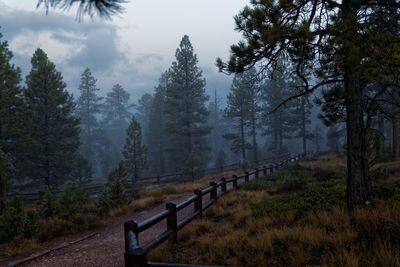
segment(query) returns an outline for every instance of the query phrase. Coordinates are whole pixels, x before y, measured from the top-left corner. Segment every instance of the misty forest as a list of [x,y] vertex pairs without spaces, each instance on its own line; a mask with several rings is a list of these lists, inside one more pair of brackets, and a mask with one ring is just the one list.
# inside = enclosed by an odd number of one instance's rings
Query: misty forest
[[[190,31],[173,40],[175,45],[170,65],[151,75],[159,76],[137,96],[135,85],[119,79],[117,75],[102,76],[86,61],[76,73],[59,66],[44,47],[35,47],[30,54],[30,66],[20,68],[18,52],[2,31],[8,32],[7,26],[0,25],[0,266],[179,266],[185,264],[214,266],[400,266],[400,0],[251,0],[246,2],[230,21],[241,38],[225,47],[228,57],[222,55],[214,60],[214,68],[222,79],[228,79],[228,83],[217,86],[208,79],[209,72],[202,69],[201,43],[197,44]],[[72,13],[79,28],[96,20],[102,21],[125,20],[125,8],[135,8],[136,1],[112,0],[38,0],[36,8],[42,19]],[[104,79],[113,86],[103,86]],[[146,14],[152,10],[140,10]]]

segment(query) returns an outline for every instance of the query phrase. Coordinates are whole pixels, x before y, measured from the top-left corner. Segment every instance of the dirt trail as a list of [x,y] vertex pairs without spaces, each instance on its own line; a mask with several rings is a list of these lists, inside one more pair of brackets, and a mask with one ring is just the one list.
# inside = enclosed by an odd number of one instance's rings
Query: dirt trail
[[[140,221],[144,219],[148,218],[165,209],[165,202],[155,208],[137,213],[124,215],[118,218],[111,224],[99,230],[88,233],[93,233],[98,232],[98,234],[81,242],[74,244],[40,257],[34,260],[22,264],[17,266],[54,267],[77,266],[124,266],[124,233],[123,226],[125,221],[132,220]],[[166,229],[166,221],[157,224],[146,231],[140,234],[140,243],[143,244],[157,235]],[[193,212],[194,208],[193,203],[178,213],[179,220],[189,215]],[[179,203],[186,199],[189,196],[184,196],[169,202]],[[208,201],[209,197],[203,197],[204,202]],[[76,235],[73,239],[68,241],[72,241],[77,239]],[[233,189],[229,185],[228,190]],[[89,234],[86,232],[85,235]]]

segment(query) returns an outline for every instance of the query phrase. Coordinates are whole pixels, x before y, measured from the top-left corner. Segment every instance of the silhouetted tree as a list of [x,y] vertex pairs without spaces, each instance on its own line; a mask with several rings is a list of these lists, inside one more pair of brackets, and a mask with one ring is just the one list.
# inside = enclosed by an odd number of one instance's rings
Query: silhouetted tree
[[127,136],[123,152],[124,159],[123,160],[124,168],[128,175],[132,177],[132,183],[135,183],[141,174],[146,165],[147,153],[147,149],[143,143],[142,136],[141,127],[138,121],[133,116],[130,124],[127,130]]
[[[192,164],[199,164],[200,168],[203,164],[204,154],[208,151],[207,136],[211,129],[205,126],[207,120],[208,112],[205,104],[209,97],[205,93],[205,80],[202,76],[202,71],[197,67],[198,60],[188,36],[184,35],[179,47],[176,52],[176,60],[170,69],[170,84],[167,88],[166,93],[165,111],[168,116],[165,129],[169,139],[169,160],[170,164],[176,170],[189,169],[193,170],[197,167]],[[191,168],[183,168],[185,163],[189,164]]]
[[74,109],[74,103],[72,97],[65,89],[66,85],[63,81],[61,73],[56,70],[55,66],[48,58],[43,50],[37,49],[31,59],[32,67],[30,72],[26,79],[27,89],[24,91],[26,103],[31,115],[31,137],[34,143],[33,148],[29,151],[31,155],[30,159],[32,162],[33,167],[30,172],[30,176],[37,180],[43,180],[44,185],[51,189],[64,182],[71,172],[74,165],[74,161],[79,144],[79,119],[73,115]]

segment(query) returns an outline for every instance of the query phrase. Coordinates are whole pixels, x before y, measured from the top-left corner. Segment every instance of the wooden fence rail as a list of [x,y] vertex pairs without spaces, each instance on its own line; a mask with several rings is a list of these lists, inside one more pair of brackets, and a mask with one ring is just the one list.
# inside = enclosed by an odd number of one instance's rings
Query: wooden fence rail
[[[145,188],[158,186],[168,184],[173,184],[185,182],[191,180],[182,173],[175,173],[173,174],[168,174],[156,176],[138,178],[135,183],[135,187],[140,188]],[[14,188],[15,194],[28,201],[35,201],[39,200],[44,192],[44,187],[40,190],[30,191],[25,188],[25,189],[19,186]],[[104,189],[104,184],[93,184],[91,185],[82,186],[88,191],[89,196],[93,198],[97,198],[101,193]],[[270,161],[276,159],[282,159],[288,157],[288,154],[284,154],[277,157],[271,157],[263,159],[258,161],[258,164],[262,164]],[[223,166],[223,171],[229,171],[234,170],[241,166],[240,162]],[[203,170],[204,175],[210,175],[215,174],[220,172],[220,169],[216,168],[211,168]],[[128,181],[129,185],[127,189],[125,193],[132,194],[132,190],[134,186]],[[60,189],[52,192],[57,195],[58,195],[64,192],[64,190]],[[257,164],[254,162],[249,162],[250,165]]]
[[[230,191],[237,189],[240,183],[246,183],[250,181],[250,177],[254,175],[254,179],[258,178],[261,171],[263,175],[270,174],[279,169],[287,165],[300,159],[302,155],[297,155],[292,157],[290,156],[277,162],[271,163],[268,167],[264,165],[260,168],[255,168],[253,172],[245,172],[242,176],[233,175],[231,179],[222,178],[217,182],[211,182],[207,188],[194,190],[194,194],[178,204],[172,203],[167,203],[165,210],[143,221],[139,222],[133,220],[125,222],[124,226],[125,248],[125,267],[145,267],[168,266],[195,267],[199,265],[191,265],[156,263],[148,262],[147,257],[148,253],[166,240],[171,243],[176,243],[178,238],[178,231],[183,227],[194,219],[202,216],[204,210],[217,201],[218,198]],[[166,221],[167,229],[152,240],[143,245],[139,245],[139,234],[162,221]],[[193,204],[194,208],[192,213],[179,221],[178,218],[178,212]],[[218,189],[221,192],[218,194]]]

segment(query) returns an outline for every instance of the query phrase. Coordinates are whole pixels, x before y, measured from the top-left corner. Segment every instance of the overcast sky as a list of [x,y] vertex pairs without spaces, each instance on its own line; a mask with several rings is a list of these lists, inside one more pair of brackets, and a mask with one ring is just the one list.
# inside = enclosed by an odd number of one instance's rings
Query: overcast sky
[[44,9],[36,9],[37,0],[0,0],[0,21],[1,31],[14,54],[14,63],[22,69],[24,78],[30,70],[30,58],[37,47],[41,47],[62,73],[70,91],[76,94],[80,76],[85,67],[90,67],[98,80],[98,84],[104,94],[110,90],[113,84],[120,83],[132,96],[133,102],[144,93],[152,93],[161,73],[169,67],[174,59],[175,51],[183,35],[188,34],[199,58],[199,64],[207,81],[207,91],[219,90],[219,95],[224,97],[230,85],[231,77],[219,73],[215,65],[216,57],[228,58],[230,45],[240,40],[240,34],[234,31],[234,17],[250,0],[132,0],[125,5],[126,11],[118,17],[114,17],[112,21],[103,21],[97,18],[93,21],[87,18],[82,22],[75,21],[75,12],[61,12],[53,10],[46,16]]

